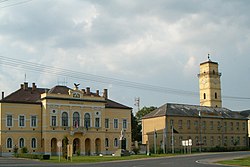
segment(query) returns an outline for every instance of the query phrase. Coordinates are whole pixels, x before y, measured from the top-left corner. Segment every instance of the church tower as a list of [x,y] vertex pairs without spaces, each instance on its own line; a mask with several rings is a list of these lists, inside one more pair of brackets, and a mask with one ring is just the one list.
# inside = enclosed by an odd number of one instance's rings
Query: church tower
[[210,60],[209,55],[208,57],[208,61],[204,62],[200,64],[200,72],[198,75],[199,79],[200,95],[200,104],[201,106],[218,107],[222,107],[221,92],[221,85],[220,80],[221,74],[218,70],[218,63]]

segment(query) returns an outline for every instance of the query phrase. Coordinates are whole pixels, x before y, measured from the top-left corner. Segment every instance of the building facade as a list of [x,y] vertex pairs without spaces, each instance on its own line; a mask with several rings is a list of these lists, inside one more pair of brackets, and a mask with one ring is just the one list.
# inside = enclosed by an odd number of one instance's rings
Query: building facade
[[125,136],[126,149],[130,151],[131,141],[131,108],[111,100],[108,97],[108,90],[104,89],[103,95],[99,95],[99,89],[95,93],[91,92],[89,86],[85,89],[79,89],[77,84],[73,89],[63,86],[56,86],[50,89],[38,88],[33,82],[32,87],[28,87],[28,83],[23,83],[20,89],[5,97],[0,101],[0,114],[1,118],[0,129],[0,154],[3,156],[8,156],[13,154],[13,148],[16,147],[20,148],[27,147],[29,153],[41,153],[57,155],[59,151],[57,144],[66,139],[73,147],[73,154],[89,155],[108,154],[114,153],[119,147],[120,143],[119,139],[122,132]]
[[165,150],[165,152],[172,152],[172,148],[175,151],[179,151],[183,149],[182,141],[192,139],[192,150],[197,151],[203,150],[204,151],[208,151],[213,149],[216,147],[223,147],[229,149],[241,149],[248,146],[248,130],[247,119],[236,112],[224,108],[200,106],[193,105],[179,104],[167,103],[145,116],[142,120],[142,132],[143,130],[142,139],[144,145],[148,143],[152,151],[154,148],[154,142],[156,142],[157,150],[160,149]]
[[200,97],[200,105],[191,105],[167,103],[142,118],[142,144],[148,144],[150,148],[156,149],[155,147],[162,149],[164,152],[172,150],[180,150],[183,148],[182,141],[191,139],[193,150],[210,150],[216,147],[223,147],[229,149],[239,149],[248,146],[248,119],[236,112],[230,110],[222,107],[221,92],[221,85],[220,80],[221,74],[218,69],[218,63],[209,60],[200,64],[200,72],[198,75],[199,79]]

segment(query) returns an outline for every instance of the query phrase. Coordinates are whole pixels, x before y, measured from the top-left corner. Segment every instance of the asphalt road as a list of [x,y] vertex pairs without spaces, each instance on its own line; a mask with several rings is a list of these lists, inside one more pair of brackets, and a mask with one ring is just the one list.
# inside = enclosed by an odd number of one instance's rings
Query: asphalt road
[[214,167],[219,166],[217,167],[222,167],[222,165],[212,164],[212,162],[225,159],[232,159],[245,156],[250,156],[250,151],[246,152],[237,152],[215,153],[207,153],[188,155],[183,155],[172,157],[155,158],[149,159],[132,160],[126,161],[107,162],[99,163],[91,163],[73,164],[75,163],[69,164],[53,164],[40,161],[29,160],[25,159],[20,159],[12,158],[0,157],[0,166],[7,167],[13,167],[46,166],[65,166],[69,167],[73,166],[94,167]]

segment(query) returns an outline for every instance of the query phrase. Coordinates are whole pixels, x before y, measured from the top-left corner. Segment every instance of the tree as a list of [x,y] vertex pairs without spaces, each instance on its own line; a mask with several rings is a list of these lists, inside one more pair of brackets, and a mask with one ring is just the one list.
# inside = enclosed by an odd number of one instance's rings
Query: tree
[[66,160],[67,158],[67,146],[69,141],[67,137],[65,135],[62,141],[62,148],[63,156]]
[[132,137],[132,141],[139,141],[137,142],[141,141],[141,125],[139,125],[139,123],[137,119],[131,111],[131,125]]
[[156,109],[158,108],[153,106],[147,107],[144,106],[143,108],[136,113],[136,117],[140,122],[142,118],[142,117],[155,110]]
[[141,142],[142,140],[142,136],[141,129],[142,131],[141,119],[142,117],[156,109],[158,108],[156,107],[153,106],[149,107],[144,107],[136,113],[135,117],[131,111],[131,122],[132,126],[131,124],[132,132],[132,141],[136,141]]

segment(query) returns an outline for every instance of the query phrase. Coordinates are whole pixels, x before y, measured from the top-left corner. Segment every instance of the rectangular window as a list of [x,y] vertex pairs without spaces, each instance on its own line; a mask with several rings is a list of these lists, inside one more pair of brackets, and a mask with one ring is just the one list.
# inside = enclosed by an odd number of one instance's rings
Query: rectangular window
[[242,127],[243,131],[245,131],[246,127],[246,123],[244,122],[242,123],[243,129]]
[[218,120],[217,125],[218,123],[217,129],[220,130],[221,128],[221,124]]
[[203,121],[202,126],[203,129],[206,129],[206,121]]
[[196,121],[198,120],[194,121],[194,125],[196,130],[198,129],[198,121]]
[[117,129],[118,127],[118,119],[114,119],[114,128]]
[[7,115],[7,125],[8,127],[12,127],[12,115]]
[[95,118],[95,127],[98,128],[100,127],[100,118]]
[[214,127],[213,122],[213,121],[210,121],[210,130],[213,130],[213,125]]
[[227,122],[224,122],[224,132],[228,131],[227,130]]
[[236,129],[239,130],[239,122],[236,122]]
[[109,119],[107,117],[105,120],[105,128],[109,128]]
[[31,116],[31,127],[36,127],[37,125],[37,117],[35,116]]
[[206,145],[207,145],[207,141],[205,140],[207,140],[205,135],[203,138],[203,144]]
[[191,127],[191,121],[189,120],[187,120],[187,129],[190,129]]
[[234,140],[234,137],[232,135],[231,140],[231,145],[235,145],[236,144]]
[[24,127],[25,125],[25,116],[21,115],[20,117],[19,115],[19,127]]
[[125,119],[123,119],[123,129],[127,129],[127,120]]
[[56,116],[52,116],[51,119],[51,126],[56,126],[57,124],[57,120]]
[[179,129],[182,129],[182,120],[180,120],[179,119],[178,124]]
[[234,129],[233,126],[233,122],[230,122],[231,131],[235,130]]
[[214,138],[215,137],[211,136],[210,141],[210,142],[213,147],[214,143]]

